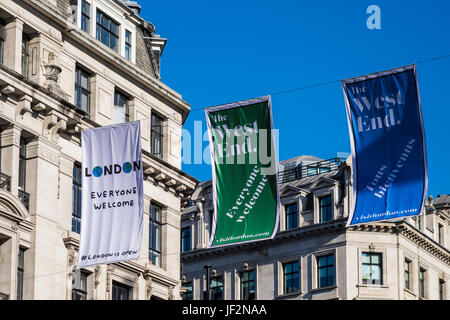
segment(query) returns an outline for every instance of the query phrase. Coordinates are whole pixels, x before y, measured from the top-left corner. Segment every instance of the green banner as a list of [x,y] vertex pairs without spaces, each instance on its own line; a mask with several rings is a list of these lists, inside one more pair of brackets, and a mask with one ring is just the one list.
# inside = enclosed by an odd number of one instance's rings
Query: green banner
[[210,145],[213,184],[212,184],[215,209],[209,247],[214,247],[255,241],[273,238],[278,228],[279,214],[279,203],[277,167],[273,135],[273,126],[270,96],[259,98],[205,109]]

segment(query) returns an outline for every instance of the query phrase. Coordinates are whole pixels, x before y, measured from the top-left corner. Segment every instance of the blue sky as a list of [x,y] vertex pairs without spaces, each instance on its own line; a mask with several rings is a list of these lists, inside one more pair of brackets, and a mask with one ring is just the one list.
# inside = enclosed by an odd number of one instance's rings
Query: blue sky
[[[348,78],[407,65],[435,57],[450,55],[450,23],[448,17],[450,13],[450,0],[411,1],[400,0],[376,1],[351,0],[347,1],[234,1],[168,1],[150,2],[141,0],[141,16],[155,25],[157,34],[168,39],[162,58],[162,81],[180,94],[193,108],[183,127],[193,132],[194,121],[202,121],[203,129],[207,129],[202,108],[265,95],[291,89]],[[279,161],[301,155],[313,155],[323,158],[333,158],[340,152],[350,152],[350,146],[343,93],[340,82],[272,96],[274,124],[280,131]],[[427,144],[430,195],[450,194],[450,99],[450,58],[421,63],[417,66]],[[183,164],[182,170],[202,181],[211,178],[211,167],[206,164]],[[366,8],[371,5],[378,5],[381,10],[381,30],[368,30]],[[203,149],[209,144],[204,141]]]

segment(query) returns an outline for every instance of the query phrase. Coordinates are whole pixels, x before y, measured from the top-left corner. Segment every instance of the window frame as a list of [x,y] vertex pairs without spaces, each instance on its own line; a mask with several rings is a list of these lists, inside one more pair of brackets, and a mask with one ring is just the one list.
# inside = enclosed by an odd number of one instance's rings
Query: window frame
[[[119,52],[120,44],[120,24],[112,18],[99,9],[97,7],[96,14],[96,39],[115,52]],[[103,42],[103,30],[108,36],[108,43]],[[116,40],[114,49],[111,45],[111,36],[113,36]],[[108,28],[102,24],[104,19],[108,21]],[[116,29],[115,34],[110,26],[115,25]]]
[[[121,90],[115,89],[114,94],[114,99],[113,103],[114,107],[114,121],[116,124],[129,122],[130,120],[130,114],[129,110],[130,102],[130,97],[124,94],[123,94]],[[117,122],[116,119],[116,111],[117,109],[121,109],[123,108],[124,110],[124,117],[123,122]],[[124,101],[124,106],[120,105],[120,102]]]
[[419,266],[418,285],[418,293],[419,299],[426,299],[427,292],[426,288],[427,280],[427,269],[426,269],[423,267]]
[[[73,167],[72,191],[72,222],[71,231],[80,234],[81,228],[81,218],[82,210],[81,212],[82,194],[82,168],[81,164],[75,163]],[[75,222],[75,229],[74,226],[74,220]],[[77,210],[79,212],[73,212]]]
[[[181,228],[181,253],[187,252],[192,250],[192,230],[191,226],[186,226]],[[182,232],[185,231],[187,230],[189,231],[187,236]],[[187,243],[189,244],[188,249],[185,248],[185,244]],[[187,242],[184,241],[187,239]]]
[[[82,0],[81,3],[81,14],[80,25],[80,29],[90,34],[90,33],[91,25],[90,27],[91,21],[91,4],[88,2],[84,0]],[[84,22],[84,26],[83,28],[83,24]],[[86,10],[83,9],[87,8],[86,9]]]
[[27,172],[26,164],[27,160],[26,155],[26,150],[28,141],[25,137],[21,136],[20,138],[19,159],[19,167],[18,186],[18,190],[25,192],[26,192],[26,170]]
[[404,276],[404,288],[407,290],[411,291],[412,289],[411,285],[412,283],[412,277],[411,279],[412,271],[411,273],[412,262],[410,259],[406,258],[404,260],[404,266],[403,270]]
[[438,289],[438,300],[446,300],[446,282],[443,278],[439,278]]
[[[240,292],[240,300],[255,300],[257,299],[257,278],[256,269],[250,269],[248,270],[244,270],[240,271],[239,276],[239,280],[240,284],[239,285],[240,289],[239,294]],[[246,299],[244,297],[244,286],[248,286],[248,298]],[[248,280],[243,280],[244,273],[249,275]],[[254,279],[250,276],[254,273]],[[252,282],[254,287],[253,292],[252,291]],[[250,298],[252,294],[253,294],[253,298]]]
[[[317,279],[316,283],[317,289],[321,289],[328,288],[336,286],[336,256],[335,252],[328,252],[318,255],[316,255],[316,271]],[[332,283],[328,283],[328,280],[327,281],[325,285],[321,284],[320,270],[326,268],[327,272],[326,273],[327,277],[325,278],[327,279],[329,278],[328,271],[329,269],[333,270],[333,275],[332,279],[333,279]],[[320,266],[320,260],[324,258],[327,258],[325,266]],[[332,260],[333,264],[328,264],[328,258],[332,256]]]
[[[163,131],[164,122],[164,118],[152,112],[151,117],[151,154],[160,159],[163,159],[164,136]],[[155,136],[157,136],[159,140],[159,153],[155,153]],[[160,121],[159,122],[158,124],[154,124],[154,120]],[[159,128],[159,131],[155,129],[155,128]]]
[[[78,288],[72,287],[72,300],[87,300],[88,293],[87,289],[89,273],[88,273],[84,271],[80,270],[80,280],[81,288]],[[77,297],[81,297],[81,299],[73,299]],[[84,285],[84,289],[83,287]]]
[[22,35],[21,56],[21,69],[22,67],[21,74],[26,78],[30,77],[29,76],[29,72],[30,52],[29,47],[30,39],[29,35],[23,32]]
[[124,55],[127,60],[131,62],[132,58],[132,32],[127,29],[125,29],[125,33],[124,42],[125,44],[124,49]]
[[16,299],[19,300],[23,300],[23,284],[25,268],[25,254],[26,248],[20,247],[19,248],[18,252],[17,269],[17,278]]
[[[331,194],[323,194],[325,195],[318,196],[318,200],[319,208],[318,206],[319,219],[319,223],[321,223],[328,222],[333,220],[333,198]],[[324,220],[322,212],[323,207],[324,208],[329,208],[329,215],[327,214],[325,218],[328,218],[329,216],[329,219]],[[322,203],[322,199],[329,199],[329,203],[326,203],[324,206]]]
[[[84,69],[76,65],[75,72],[75,86],[74,99],[75,97],[74,105],[85,112],[90,113],[91,97],[91,74]],[[82,103],[82,98],[84,94],[86,96],[87,104],[86,109],[83,108]],[[82,87],[82,77],[86,78],[87,88]]]
[[[111,299],[112,300],[119,301],[132,300],[132,292],[133,288],[127,285],[117,281],[113,280],[112,282]],[[114,299],[122,292],[126,292],[126,299]],[[118,293],[117,290],[117,289],[120,289]]]
[[[152,202],[150,205],[149,220],[149,255],[148,257],[152,264],[161,268],[162,264],[162,243],[161,245],[162,237],[162,224],[161,220],[163,207],[157,204]],[[153,231],[155,230],[159,231],[157,233],[158,238],[156,242],[153,238]],[[153,209],[155,209],[158,208],[159,212],[154,213]]]
[[[299,227],[299,209],[298,202],[294,202],[289,204],[284,205],[285,215],[285,230],[291,230],[295,229]],[[295,226],[290,226],[289,222],[291,221],[290,219],[292,218],[295,217]],[[292,210],[290,213],[289,208],[294,207],[295,207],[296,210],[292,212]]]
[[[365,251],[361,252],[361,266],[362,270],[361,279],[361,283],[364,285],[379,285],[379,286],[383,285],[384,278],[383,273],[383,262],[384,264],[383,257],[383,253],[379,252],[370,252]],[[373,265],[375,267],[379,267],[379,277],[380,275],[379,283],[373,283],[374,279],[372,279],[372,269]],[[368,266],[369,267],[370,279],[364,279],[364,266]],[[372,262],[373,255],[374,256],[378,256],[379,260],[378,264]],[[369,262],[364,262],[364,255],[369,255]],[[371,282],[363,282],[367,280]]]
[[[225,278],[223,274],[221,275],[217,275],[210,278],[210,286],[211,300],[224,300],[225,296],[224,298],[225,289],[224,291]],[[220,295],[221,294],[220,298],[215,298],[215,294],[217,294],[217,292],[215,292],[219,290],[221,291]],[[221,285],[217,285],[213,286],[213,283],[214,279],[216,282],[217,283],[221,283]],[[216,279],[221,279],[221,282],[218,282]]]
[[[281,266],[282,274],[282,291],[283,295],[297,293],[301,292],[301,286],[300,288],[301,283],[300,278],[300,261],[298,260],[292,260],[294,261],[290,261],[282,262]],[[286,281],[286,276],[289,275],[294,275],[297,274],[297,283],[298,287],[297,290],[287,290]],[[286,267],[287,265],[291,265],[293,264],[297,264],[297,269],[296,271],[292,271],[288,273],[286,271]],[[293,287],[288,287],[291,288],[295,288],[295,286],[291,286]],[[291,282],[294,282],[293,278]]]

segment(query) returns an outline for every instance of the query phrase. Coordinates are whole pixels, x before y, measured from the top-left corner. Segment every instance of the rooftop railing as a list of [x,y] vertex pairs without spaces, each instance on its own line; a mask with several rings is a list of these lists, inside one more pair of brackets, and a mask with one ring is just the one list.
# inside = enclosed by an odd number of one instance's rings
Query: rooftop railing
[[285,167],[284,171],[279,173],[279,183],[284,183],[301,179],[308,177],[317,175],[328,172],[336,171],[343,162],[346,160],[342,158],[333,158],[331,159],[325,160],[305,165],[299,166],[293,168]]

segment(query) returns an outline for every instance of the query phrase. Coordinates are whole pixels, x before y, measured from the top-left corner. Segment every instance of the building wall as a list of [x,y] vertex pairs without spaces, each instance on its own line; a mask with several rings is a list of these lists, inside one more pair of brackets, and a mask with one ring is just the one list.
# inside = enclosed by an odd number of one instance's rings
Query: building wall
[[[120,48],[116,53],[95,38],[95,33],[88,34],[80,29],[80,0],[75,10],[77,17],[72,16],[69,1],[1,0],[0,15],[5,25],[3,63],[0,67],[0,112],[1,170],[7,182],[0,191],[0,292],[10,299],[17,299],[18,263],[17,259],[19,247],[25,248],[23,299],[72,299],[73,280],[78,276],[74,271],[79,243],[79,234],[72,229],[73,171],[74,165],[81,162],[80,134],[82,130],[114,124],[114,90],[119,89],[129,97],[129,121],[141,120],[141,134],[143,150],[144,184],[144,233],[139,260],[89,267],[81,271],[88,273],[87,299],[111,299],[113,281],[129,286],[131,298],[136,299],[180,299],[179,239],[181,203],[194,188],[198,181],[181,171],[181,130],[190,108],[180,95],[165,85],[147,68],[142,68],[136,61],[137,51],[145,49],[136,45],[137,30],[141,30],[145,21],[116,0],[87,0],[91,5],[91,30],[95,30],[95,8],[99,7],[120,24]],[[163,206],[162,223],[162,266],[152,265],[148,258],[149,209],[151,202]],[[87,114],[75,106],[75,69],[81,67],[90,73],[90,109]],[[150,115],[156,112],[163,120],[163,153],[161,159],[152,154]],[[20,137],[27,140],[25,160],[26,174],[25,190],[29,196],[28,209],[19,190]],[[30,35],[28,73],[22,76],[22,33]],[[133,32],[133,54],[130,62],[124,58],[124,27]],[[45,67],[49,63],[62,69],[56,82],[45,78]]]
[[[192,195],[190,205],[184,208],[181,223],[182,228],[192,227],[192,249],[181,254],[184,286],[193,283],[193,299],[202,299],[202,292],[206,290],[205,265],[210,264],[216,275],[224,275],[224,299],[240,299],[239,272],[250,268],[257,270],[256,299],[279,299],[302,300],[329,299],[422,299],[419,295],[419,268],[426,269],[424,299],[439,299],[439,279],[445,280],[443,299],[450,299],[450,254],[448,249],[450,201],[445,198],[428,199],[425,214],[418,217],[386,222],[375,223],[347,228],[345,226],[351,204],[351,159],[347,159],[334,171],[307,177],[280,184],[281,209],[279,230],[274,239],[247,244],[216,248],[206,248],[209,235],[210,216],[208,212],[212,209],[211,186],[210,181],[200,183]],[[382,275],[380,284],[364,284],[362,273],[362,253],[381,254],[381,263]],[[322,288],[318,287],[317,257],[334,254],[334,285]],[[299,289],[285,295],[283,289],[283,263],[299,261]],[[330,195],[333,210],[332,221],[319,222],[319,196]],[[298,227],[287,230],[285,205],[298,203]],[[404,266],[405,258],[411,260],[411,290],[405,289],[405,277]],[[440,244],[437,231],[430,232],[433,227],[436,231],[438,221],[443,227],[443,239]]]

